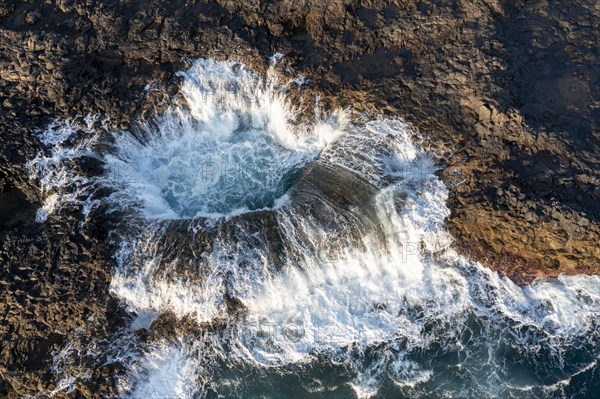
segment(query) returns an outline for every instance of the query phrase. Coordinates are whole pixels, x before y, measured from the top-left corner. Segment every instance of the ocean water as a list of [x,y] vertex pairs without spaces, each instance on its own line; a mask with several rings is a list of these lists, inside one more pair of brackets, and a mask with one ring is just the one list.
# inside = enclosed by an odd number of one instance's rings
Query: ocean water
[[[181,75],[184,101],[132,132],[111,131],[92,117],[83,122],[56,121],[39,135],[48,150],[28,164],[46,199],[36,218],[41,224],[71,204],[78,204],[85,216],[98,207],[124,213],[123,228],[113,234],[119,248],[112,273],[111,294],[119,298],[129,314],[129,323],[103,350],[124,365],[127,373],[115,377],[122,398],[568,398],[600,397],[600,278],[596,276],[564,276],[554,279],[540,279],[523,288],[494,272],[455,253],[445,225],[448,190],[435,174],[441,166],[434,155],[418,144],[418,135],[400,119],[357,120],[346,110],[325,115],[295,107],[287,95],[298,83],[282,84],[273,70],[263,77],[239,63],[199,59]],[[167,312],[196,321],[198,329],[145,342],[133,335]],[[66,349],[56,362],[57,392],[64,392],[87,376],[60,369],[70,352]],[[102,162],[102,173],[84,177],[74,166],[87,156]]]

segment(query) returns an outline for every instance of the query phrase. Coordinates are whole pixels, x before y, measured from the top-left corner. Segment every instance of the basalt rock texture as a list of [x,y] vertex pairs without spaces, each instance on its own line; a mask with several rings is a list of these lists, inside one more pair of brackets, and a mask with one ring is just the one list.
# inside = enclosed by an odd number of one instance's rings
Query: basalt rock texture
[[[42,196],[23,165],[43,149],[34,133],[54,118],[71,118],[90,114],[107,115],[115,126],[126,128],[176,96],[176,71],[184,69],[190,57],[206,57],[240,60],[259,70],[265,70],[268,57],[276,51],[285,54],[284,63],[311,81],[303,90],[309,95],[320,94],[330,106],[350,106],[363,113],[402,116],[416,128],[423,143],[440,156],[446,168],[440,174],[451,189],[449,226],[458,250],[520,282],[561,273],[599,273],[600,263],[600,3],[593,0],[548,1],[452,0],[411,1],[397,0],[295,0],[273,1],[193,0],[159,1],[34,0],[30,1],[0,1],[0,309],[0,396],[19,397],[43,390],[53,378],[47,370],[53,351],[77,337],[78,326],[101,337],[114,327],[120,311],[107,293],[113,252],[104,222],[98,219],[83,229],[78,228],[79,211],[64,212],[41,224],[34,220]],[[78,397],[110,396],[111,387],[93,384],[93,375],[89,387],[70,394]],[[98,370],[100,376],[118,370]]]

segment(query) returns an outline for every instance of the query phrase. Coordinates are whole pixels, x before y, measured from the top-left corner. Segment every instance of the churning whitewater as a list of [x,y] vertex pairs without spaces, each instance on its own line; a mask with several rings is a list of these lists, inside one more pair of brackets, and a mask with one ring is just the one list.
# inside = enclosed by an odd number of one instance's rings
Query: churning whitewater
[[[112,274],[111,293],[121,300],[131,318],[127,326],[103,346],[107,357],[124,365],[125,373],[114,377],[123,398],[171,398],[232,397],[255,398],[528,397],[584,397],[600,389],[600,277],[575,276],[535,281],[531,286],[521,287],[480,265],[455,254],[445,227],[447,189],[435,174],[440,167],[433,155],[414,142],[419,136],[400,119],[354,120],[347,111],[326,115],[291,104],[289,93],[297,83],[281,84],[273,68],[264,78],[239,63],[200,59],[181,74],[184,104],[176,105],[132,132],[112,131],[96,117],[81,122],[55,122],[39,135],[48,150],[29,164],[32,178],[37,179],[46,199],[36,218],[41,223],[76,204],[85,218],[95,212],[120,215],[112,236],[118,249]],[[61,368],[70,352],[67,348],[56,356],[57,390],[67,390],[87,374],[76,375]],[[85,159],[100,162],[100,170],[84,173]],[[157,326],[169,319],[175,326],[162,335]],[[153,330],[152,339],[143,339],[142,329]]]

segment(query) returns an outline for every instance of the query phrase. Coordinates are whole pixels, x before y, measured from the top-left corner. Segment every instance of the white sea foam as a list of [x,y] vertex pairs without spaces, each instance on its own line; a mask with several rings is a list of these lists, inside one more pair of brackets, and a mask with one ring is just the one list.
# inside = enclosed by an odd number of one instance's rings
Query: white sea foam
[[199,380],[199,376],[196,374],[198,369],[193,360],[189,358],[181,347],[175,344],[161,343],[145,355],[143,359],[130,370],[127,378],[120,381],[120,388],[126,398],[136,399],[140,398],[157,399],[171,398],[192,399],[199,388],[195,382]]
[[91,152],[91,146],[96,142],[96,134],[92,127],[94,120],[87,117],[84,122],[79,124],[68,121],[58,121],[51,124],[39,135],[40,141],[49,148],[48,152],[40,154],[27,164],[31,179],[37,180],[44,199],[42,205],[38,210],[36,216],[36,221],[40,223],[45,222],[49,216],[62,206],[68,203],[80,202],[84,200],[80,197],[87,192],[90,183],[87,178],[76,173],[73,169],[72,163],[84,156],[96,157],[97,155]]
[[199,60],[188,71],[178,74],[185,79],[181,91],[187,101],[185,106],[176,107],[153,122],[143,126],[141,132],[135,137],[128,133],[118,134],[115,154],[107,156],[107,166],[116,178],[114,184],[121,186],[122,191],[142,204],[145,217],[173,219],[198,216],[211,217],[237,214],[246,211],[273,207],[288,189],[293,177],[306,162],[316,157],[321,147],[331,139],[331,121],[319,121],[306,125],[291,124],[298,111],[286,101],[285,87],[277,82],[271,73],[263,80],[240,63]]

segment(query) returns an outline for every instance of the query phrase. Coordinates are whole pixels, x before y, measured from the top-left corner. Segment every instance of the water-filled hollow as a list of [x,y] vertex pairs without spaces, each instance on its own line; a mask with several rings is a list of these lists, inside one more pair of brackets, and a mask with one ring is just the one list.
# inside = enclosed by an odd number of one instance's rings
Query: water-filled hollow
[[285,87],[268,78],[262,79],[239,64],[206,60],[200,60],[189,70],[182,74],[184,81],[181,91],[187,103],[174,108],[141,127],[142,133],[135,136],[125,132],[116,135],[116,153],[106,158],[110,172],[125,193],[139,203],[146,217],[168,219],[219,216],[275,207],[286,201],[285,195],[298,176],[303,166],[318,155],[321,142],[314,125],[298,126],[292,122],[298,113],[286,100]]

